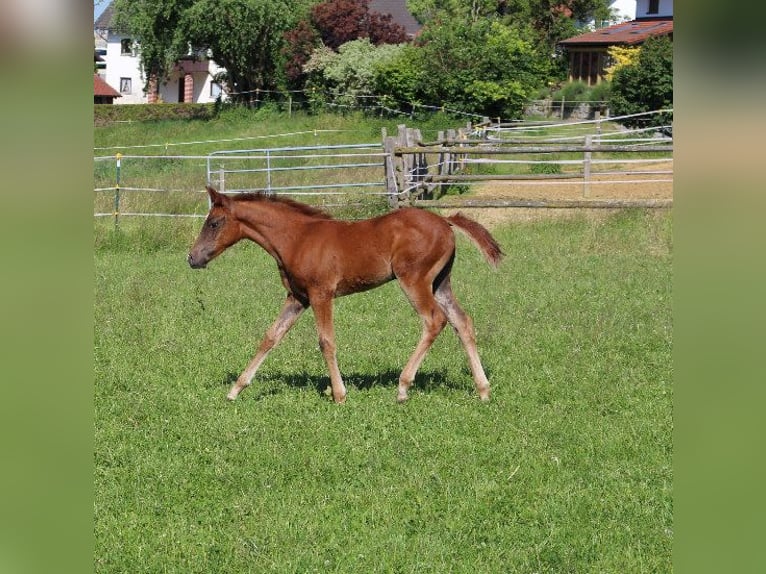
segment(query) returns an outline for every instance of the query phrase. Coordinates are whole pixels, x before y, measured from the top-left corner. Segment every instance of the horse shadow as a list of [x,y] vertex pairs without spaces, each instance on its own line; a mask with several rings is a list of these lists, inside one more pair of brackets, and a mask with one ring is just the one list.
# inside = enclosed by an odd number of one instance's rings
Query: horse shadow
[[[271,372],[257,374],[250,386],[250,392],[255,392],[259,396],[277,395],[284,392],[285,388],[310,389],[320,395],[329,394],[330,380],[328,375],[300,372]],[[468,377],[450,376],[445,368],[440,370],[423,370],[418,372],[410,389],[412,391],[430,393],[438,390],[442,391],[465,392],[468,388],[473,389],[473,383],[467,368],[463,374]],[[377,388],[390,389],[395,393],[398,386],[400,371],[391,369],[374,373],[343,373],[343,381],[350,393],[355,390],[369,390]],[[220,381],[218,386],[228,388],[237,380],[239,373],[228,371]]]

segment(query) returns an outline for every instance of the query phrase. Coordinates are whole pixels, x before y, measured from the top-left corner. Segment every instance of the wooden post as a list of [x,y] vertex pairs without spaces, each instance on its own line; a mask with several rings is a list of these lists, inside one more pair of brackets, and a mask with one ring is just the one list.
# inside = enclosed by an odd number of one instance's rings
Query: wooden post
[[[438,175],[444,175],[446,170],[445,169],[445,152],[439,152],[437,171]],[[437,136],[438,145],[444,146],[444,140],[445,138],[444,131],[438,131]]]
[[[413,172],[414,156],[411,154],[402,154],[400,159],[401,173],[401,186],[400,193],[407,192],[399,199],[408,203],[412,192]],[[401,147],[409,147],[408,142],[408,131],[405,124],[397,125],[398,130],[397,137],[397,145]]]
[[588,150],[584,152],[583,177],[583,197],[587,199],[590,195],[591,163],[592,157],[592,153],[590,150],[592,146],[592,135],[585,135],[585,146]]
[[385,154],[384,161],[384,168],[386,188],[388,202],[390,209],[398,209],[399,205],[399,201],[395,165],[395,150],[396,142],[394,137],[387,137],[385,130],[383,130],[384,142],[384,150]]
[[560,119],[564,119],[565,102],[565,98],[562,96],[561,102],[560,115]]

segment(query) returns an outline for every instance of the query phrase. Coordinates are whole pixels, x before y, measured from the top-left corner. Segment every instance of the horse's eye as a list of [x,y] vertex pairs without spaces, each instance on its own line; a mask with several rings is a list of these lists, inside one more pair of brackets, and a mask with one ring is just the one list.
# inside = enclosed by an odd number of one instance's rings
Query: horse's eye
[[221,222],[220,220],[211,220],[208,222],[208,226],[212,229],[215,229],[219,227]]

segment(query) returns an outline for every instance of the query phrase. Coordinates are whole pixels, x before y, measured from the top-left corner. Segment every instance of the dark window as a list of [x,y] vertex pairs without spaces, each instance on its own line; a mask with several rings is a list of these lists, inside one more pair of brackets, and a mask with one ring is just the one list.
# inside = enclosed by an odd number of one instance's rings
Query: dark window
[[657,14],[659,11],[659,0],[649,0],[649,6],[647,12],[647,14]]
[[132,55],[132,46],[133,42],[130,38],[126,38],[121,40],[121,55]]

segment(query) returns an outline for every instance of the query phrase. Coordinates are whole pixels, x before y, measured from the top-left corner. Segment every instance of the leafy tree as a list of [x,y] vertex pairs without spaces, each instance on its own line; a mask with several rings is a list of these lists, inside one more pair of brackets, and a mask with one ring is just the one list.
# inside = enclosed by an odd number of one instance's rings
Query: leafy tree
[[461,19],[470,22],[475,22],[482,18],[490,17],[502,13],[507,2],[500,0],[408,0],[407,5],[414,17],[422,24],[430,23],[436,20]]
[[308,20],[301,20],[296,27],[290,30],[285,33],[285,43],[282,49],[282,54],[285,60],[285,71],[288,82],[297,87],[302,86],[305,75],[304,68],[314,50],[321,42],[318,32],[312,27]]
[[176,33],[176,45],[178,49],[185,40],[196,46],[211,49],[216,62],[226,69],[226,81],[234,100],[248,101],[255,90],[274,89],[284,83],[282,53],[284,34],[294,23],[294,14],[291,10],[291,3],[286,0],[197,0],[185,13]]
[[[635,63],[623,66],[615,71],[611,84],[610,110],[616,115],[625,115],[672,108],[673,104],[673,44],[667,37],[654,37],[648,39],[642,46]],[[629,126],[646,125],[665,125],[672,120],[672,114],[663,113],[647,117],[627,118],[622,122]]]
[[[194,0],[114,0],[114,16],[116,25],[126,30],[137,39],[140,45],[140,54],[141,64],[147,84],[146,89],[151,79],[161,80],[166,78],[174,66],[178,56],[175,35],[184,13],[194,2]],[[187,52],[184,48],[181,54]]]
[[284,72],[281,50],[284,40],[283,33],[294,25],[299,16],[307,13],[312,0],[301,0],[290,2],[286,0],[115,0],[115,13],[116,23],[130,32],[139,41],[142,66],[148,83],[152,78],[159,80],[167,78],[179,58],[187,53],[189,42],[198,52],[209,47],[212,51],[214,59],[227,70],[226,80],[236,100],[238,93],[245,93],[258,88],[274,88],[283,80]]
[[419,48],[411,44],[400,44],[398,50],[387,59],[378,63],[375,70],[374,91],[386,105],[399,109],[408,107],[408,104],[424,104],[422,89],[428,71],[422,64],[422,60],[419,56]]
[[482,113],[496,117],[517,117],[521,109],[521,102],[529,97],[530,93],[544,84],[550,72],[550,60],[548,54],[536,50],[534,33],[527,27],[505,25],[496,20],[484,19],[471,24],[464,21],[451,21],[425,27],[417,40],[418,50],[409,54],[414,60],[409,65],[420,71],[409,75],[418,79],[417,98],[422,101],[477,113]]
[[377,68],[395,60],[398,53],[405,45],[382,44],[376,47],[368,38],[362,38],[342,44],[337,52],[325,46],[315,50],[305,68],[309,76],[308,89],[317,89],[323,98],[329,96],[332,103],[351,108],[364,107],[369,96],[375,95]]
[[404,28],[394,22],[390,15],[383,15],[369,10],[369,0],[328,0],[313,7],[311,11],[311,22],[319,33],[324,44],[335,50],[345,43],[360,38],[370,38],[373,43],[377,45],[384,43],[396,44],[406,41],[407,37]]
[[607,52],[612,63],[609,67],[605,68],[605,78],[607,81],[611,81],[615,72],[623,66],[635,64],[637,60],[641,50],[640,46],[615,46],[608,47]]

